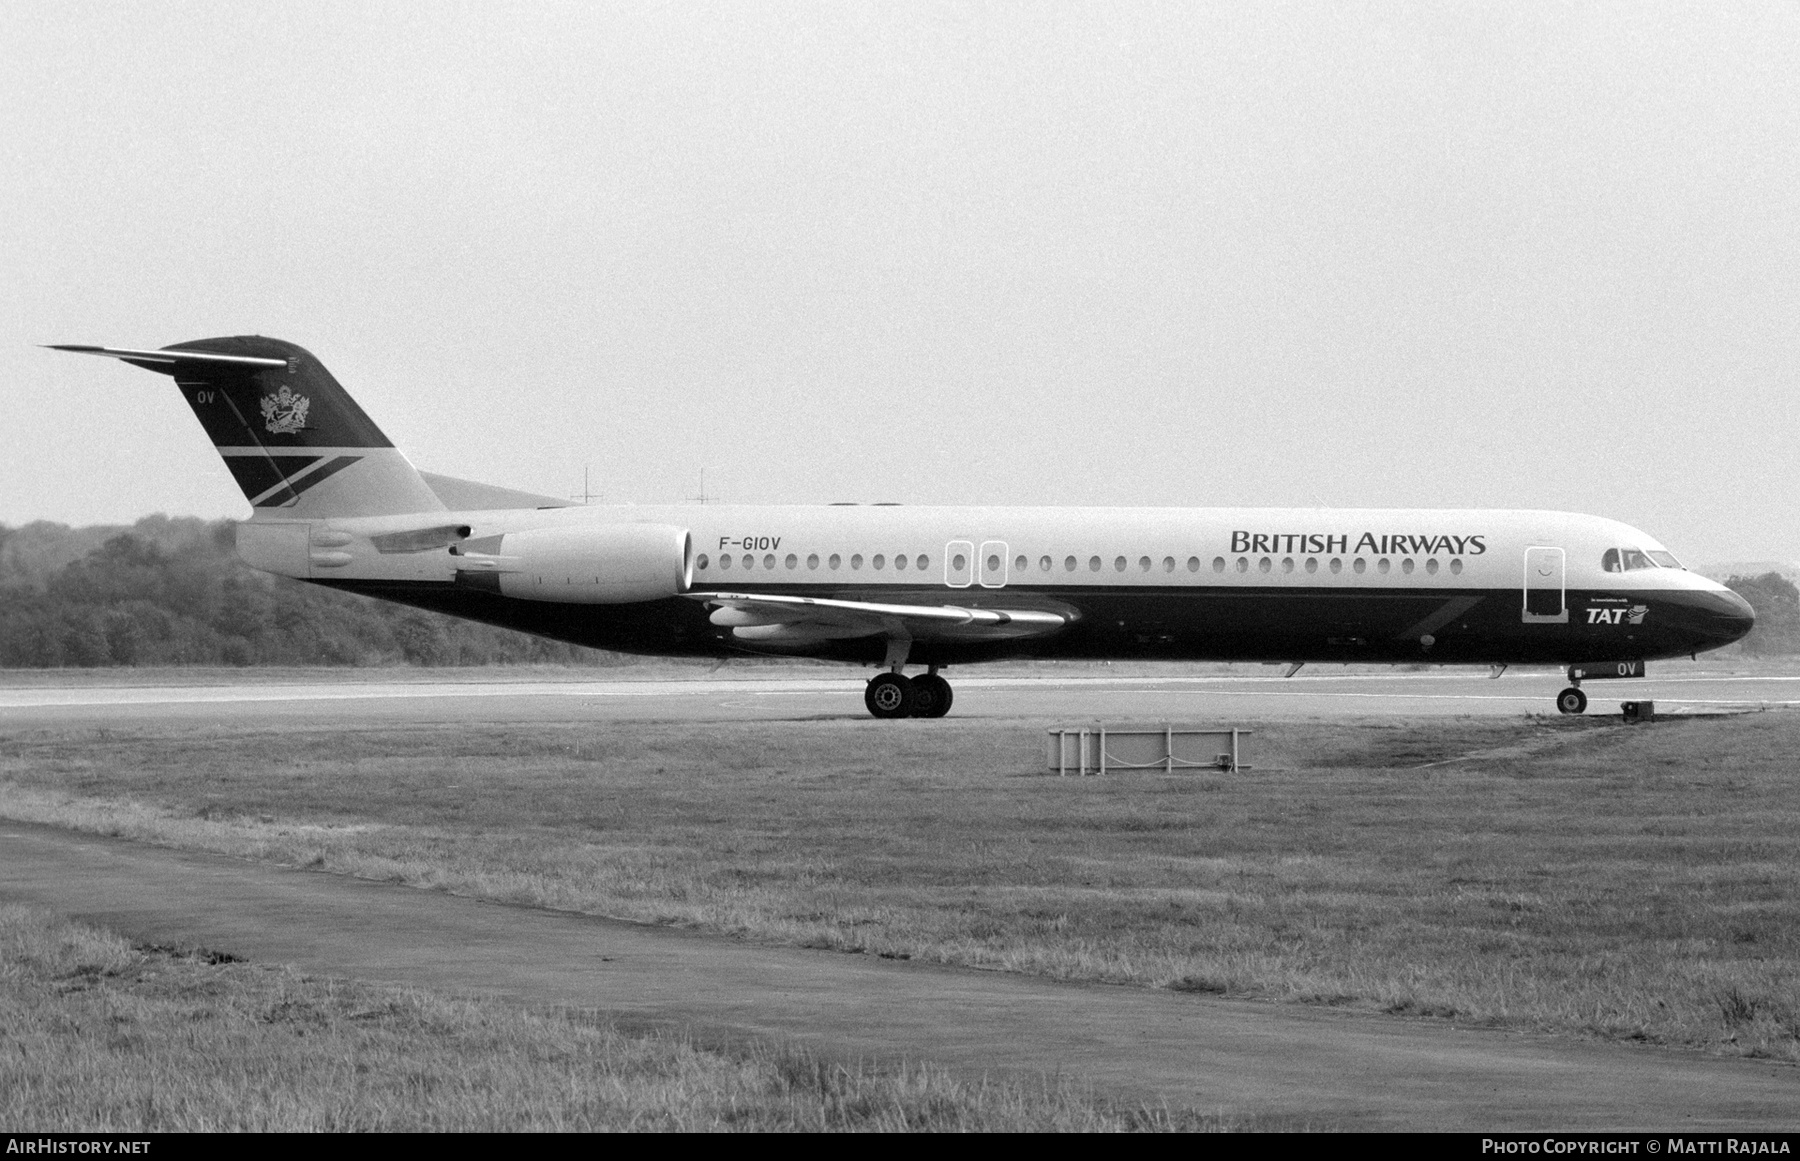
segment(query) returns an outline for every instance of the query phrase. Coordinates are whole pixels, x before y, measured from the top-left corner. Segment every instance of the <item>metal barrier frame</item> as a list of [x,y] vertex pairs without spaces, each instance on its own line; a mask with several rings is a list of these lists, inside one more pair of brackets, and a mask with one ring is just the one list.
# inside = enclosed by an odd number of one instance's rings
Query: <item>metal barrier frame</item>
[[[1104,726],[1048,730],[1046,734],[1055,739],[1056,755],[1055,767],[1059,777],[1069,776],[1067,746],[1069,737],[1074,736],[1077,748],[1077,775],[1085,777],[1091,773],[1088,763],[1088,739],[1094,737],[1097,762],[1092,774],[1104,776],[1109,770],[1161,769],[1165,774],[1173,774],[1176,770],[1207,769],[1233,773],[1253,768],[1240,760],[1240,738],[1253,735],[1253,731],[1232,728],[1225,730],[1177,729],[1166,724],[1161,730],[1107,730]],[[1134,763],[1111,758],[1107,751],[1108,734],[1117,737],[1161,737],[1163,741],[1163,758],[1147,763]],[[1229,752],[1218,755],[1210,761],[1192,761],[1175,758],[1173,741],[1178,737],[1215,737],[1229,742]]]

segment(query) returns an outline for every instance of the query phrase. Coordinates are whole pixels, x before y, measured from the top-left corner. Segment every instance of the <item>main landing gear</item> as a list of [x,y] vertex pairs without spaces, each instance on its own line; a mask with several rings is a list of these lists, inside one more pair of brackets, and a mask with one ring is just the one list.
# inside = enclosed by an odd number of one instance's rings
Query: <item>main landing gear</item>
[[909,678],[897,670],[879,674],[869,682],[865,692],[865,703],[870,713],[877,718],[892,719],[911,717],[936,718],[947,715],[953,700],[953,692],[949,683],[932,668],[928,673],[915,678]]

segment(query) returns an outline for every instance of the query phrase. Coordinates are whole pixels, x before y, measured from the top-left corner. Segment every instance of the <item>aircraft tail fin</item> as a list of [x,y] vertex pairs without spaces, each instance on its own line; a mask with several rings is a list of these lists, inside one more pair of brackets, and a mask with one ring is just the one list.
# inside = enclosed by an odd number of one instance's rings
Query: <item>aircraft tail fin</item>
[[186,342],[155,350],[52,344],[52,349],[107,356],[172,377],[259,518],[282,519],[391,515],[445,510],[443,501],[318,360],[298,345],[259,336],[237,336]]

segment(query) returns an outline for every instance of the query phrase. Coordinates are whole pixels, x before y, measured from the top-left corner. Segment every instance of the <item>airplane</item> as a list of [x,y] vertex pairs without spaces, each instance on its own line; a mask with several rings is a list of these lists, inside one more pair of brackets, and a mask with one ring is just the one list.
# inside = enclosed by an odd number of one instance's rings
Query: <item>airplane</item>
[[876,665],[864,702],[875,718],[943,717],[954,699],[943,668],[1008,658],[1128,659],[1286,663],[1402,663],[1566,666],[1570,684],[1555,700],[1562,714],[1586,711],[1582,680],[1644,676],[1646,662],[1719,648],[1748,634],[1754,611],[1732,590],[1687,570],[1653,537],[1613,519],[1555,511],[1429,509],[1079,508],[867,505],[779,506],[590,506],[417,470],[308,350],[270,337],[234,336],[143,349],[57,344],[52,349],[110,357],[172,377],[254,510],[237,529],[237,552],[249,566],[279,575],[591,647],[647,655],[780,655]]

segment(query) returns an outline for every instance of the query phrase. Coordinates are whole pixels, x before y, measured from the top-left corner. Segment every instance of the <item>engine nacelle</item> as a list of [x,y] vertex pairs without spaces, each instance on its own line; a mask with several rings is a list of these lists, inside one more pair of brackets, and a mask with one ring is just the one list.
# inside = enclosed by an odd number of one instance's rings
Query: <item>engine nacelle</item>
[[549,602],[607,604],[649,601],[678,595],[691,587],[693,563],[690,533],[684,529],[659,524],[619,524],[598,526],[536,529],[504,534],[493,555],[469,552],[463,564],[471,572],[486,572],[497,577],[499,592],[508,597]]

